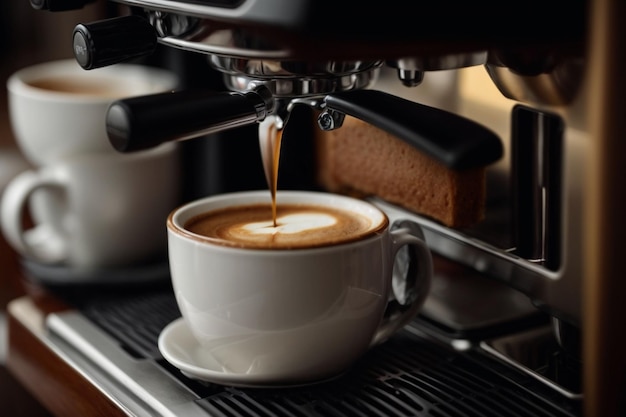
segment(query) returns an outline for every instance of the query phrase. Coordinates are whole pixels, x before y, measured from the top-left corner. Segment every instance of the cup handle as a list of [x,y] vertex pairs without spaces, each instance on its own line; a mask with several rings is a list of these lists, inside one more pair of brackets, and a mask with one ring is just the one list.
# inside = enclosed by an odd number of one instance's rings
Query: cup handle
[[49,263],[59,262],[66,259],[66,247],[64,241],[54,228],[43,223],[34,225],[32,229],[25,229],[23,217],[28,202],[35,191],[45,188],[62,188],[63,184],[58,180],[50,178],[45,178],[37,171],[24,171],[16,176],[7,186],[3,192],[0,210],[0,220],[3,233],[8,243],[20,254],[38,261]]
[[433,263],[431,253],[424,239],[423,233],[419,225],[411,221],[404,220],[394,222],[390,232],[392,245],[391,249],[392,267],[392,289],[383,320],[379,326],[372,340],[370,347],[382,343],[398,330],[413,320],[421,308],[430,290],[433,272]]

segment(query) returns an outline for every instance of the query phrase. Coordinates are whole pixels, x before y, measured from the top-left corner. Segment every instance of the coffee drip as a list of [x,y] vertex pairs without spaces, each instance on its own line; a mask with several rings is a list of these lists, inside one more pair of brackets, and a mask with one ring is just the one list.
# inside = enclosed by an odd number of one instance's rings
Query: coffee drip
[[277,204],[276,199],[278,184],[278,175],[281,151],[281,146],[284,129],[284,122],[278,117],[274,116],[270,116],[259,124],[259,142],[263,166],[265,175],[271,195],[272,203],[272,214],[273,226],[275,229],[278,225],[277,220]]

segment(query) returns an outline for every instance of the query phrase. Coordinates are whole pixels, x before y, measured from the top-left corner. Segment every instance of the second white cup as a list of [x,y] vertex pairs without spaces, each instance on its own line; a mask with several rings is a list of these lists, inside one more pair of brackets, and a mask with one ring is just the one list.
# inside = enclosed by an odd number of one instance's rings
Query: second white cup
[[[180,173],[179,158],[176,144],[169,143],[153,150],[131,154],[103,153],[76,155],[41,168],[22,172],[9,183],[2,196],[0,217],[2,229],[7,241],[16,251],[29,260],[47,264],[62,264],[69,267],[88,269],[120,267],[146,262],[166,254],[166,234],[162,227],[169,212],[179,203]],[[23,220],[26,210],[30,211],[35,226],[27,230]]]

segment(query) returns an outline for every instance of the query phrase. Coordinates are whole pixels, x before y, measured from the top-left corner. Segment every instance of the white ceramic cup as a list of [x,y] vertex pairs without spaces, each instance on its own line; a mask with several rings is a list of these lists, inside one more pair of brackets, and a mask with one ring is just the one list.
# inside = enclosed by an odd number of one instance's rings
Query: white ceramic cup
[[19,70],[10,76],[7,82],[10,121],[16,141],[21,151],[31,164],[40,166],[55,162],[67,156],[90,152],[116,152],[110,143],[106,131],[105,122],[106,112],[109,106],[114,100],[125,97],[149,94],[171,90],[177,86],[177,79],[175,75],[166,71],[139,65],[123,64],[87,71],[81,68],[74,59],[42,63]]
[[[61,264],[68,267],[88,269],[121,267],[155,260],[159,256],[166,256],[167,238],[163,225],[170,211],[179,204],[180,165],[176,143],[169,143],[152,150],[130,154],[106,153],[80,154],[37,169],[25,171],[15,177],[7,186],[2,196],[0,215],[2,230],[7,241],[15,250],[27,259],[46,264]],[[23,220],[26,209],[30,210],[33,228],[26,228]]]
[[[384,341],[414,318],[419,311],[429,290],[432,274],[432,258],[424,240],[411,228],[392,228],[386,216],[380,209],[365,201],[328,193],[284,191],[278,193],[277,204],[302,203],[334,207],[365,215],[377,231],[357,241],[308,249],[250,249],[224,246],[187,231],[184,226],[191,217],[220,208],[270,202],[270,193],[266,191],[251,191],[214,196],[189,203],[173,211],[167,221],[170,268],[172,281],[178,305],[191,332],[205,351],[225,374],[253,375],[268,384],[297,384],[326,379],[342,373],[371,347]],[[400,249],[412,255],[412,268],[393,268]]]

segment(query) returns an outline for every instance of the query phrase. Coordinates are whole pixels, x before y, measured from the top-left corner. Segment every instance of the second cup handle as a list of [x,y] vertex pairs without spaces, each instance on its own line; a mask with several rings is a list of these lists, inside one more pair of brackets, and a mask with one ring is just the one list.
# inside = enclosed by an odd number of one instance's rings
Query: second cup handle
[[20,254],[34,260],[49,263],[59,262],[66,259],[66,249],[61,238],[48,226],[44,224],[34,225],[33,229],[27,230],[24,226],[24,214],[28,203],[35,191],[45,188],[61,188],[64,184],[54,179],[44,178],[36,171],[26,171],[19,174],[8,184],[3,193],[0,210],[0,220],[3,233],[8,243]]
[[[395,222],[400,227],[390,231],[392,243],[392,287],[393,298],[389,300],[383,320],[374,336],[370,345],[372,346],[382,343],[398,330],[413,320],[422,307],[430,289],[433,272],[433,266],[431,253],[424,240],[421,230],[417,224],[409,221]],[[406,269],[401,277],[397,275],[401,272],[396,269],[396,261],[399,251],[405,247],[409,252]]]

